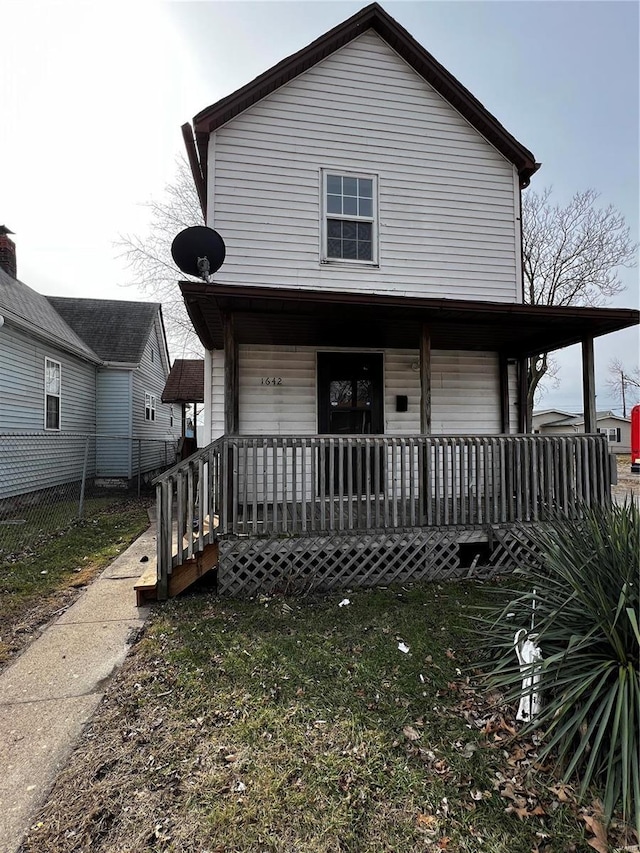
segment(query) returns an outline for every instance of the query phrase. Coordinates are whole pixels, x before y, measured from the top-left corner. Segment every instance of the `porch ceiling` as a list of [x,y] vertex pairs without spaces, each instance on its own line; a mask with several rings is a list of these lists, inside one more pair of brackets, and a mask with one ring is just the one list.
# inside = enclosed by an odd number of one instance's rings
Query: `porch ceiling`
[[182,281],[180,285],[187,309],[199,338],[207,349],[223,349],[223,314],[233,314],[236,339],[239,343],[384,348],[418,348],[423,323],[430,328],[432,348],[501,352],[509,356],[525,356],[561,348],[579,342],[584,338],[603,335],[640,323],[640,311],[624,308],[570,308],[442,299],[230,285]]

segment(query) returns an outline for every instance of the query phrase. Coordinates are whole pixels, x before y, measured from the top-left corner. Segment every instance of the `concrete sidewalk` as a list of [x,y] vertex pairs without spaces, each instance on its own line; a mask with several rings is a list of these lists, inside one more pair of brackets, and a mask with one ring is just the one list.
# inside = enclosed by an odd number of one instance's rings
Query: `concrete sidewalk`
[[149,564],[140,562],[142,556],[155,557],[156,533],[153,525],[123,553],[86,589],[78,600],[34,641],[0,677],[0,853],[15,853],[26,831],[48,794],[59,770],[65,765],[85,725],[99,704],[109,678],[126,657],[132,638],[143,625],[149,612],[148,608],[135,608],[134,584]]

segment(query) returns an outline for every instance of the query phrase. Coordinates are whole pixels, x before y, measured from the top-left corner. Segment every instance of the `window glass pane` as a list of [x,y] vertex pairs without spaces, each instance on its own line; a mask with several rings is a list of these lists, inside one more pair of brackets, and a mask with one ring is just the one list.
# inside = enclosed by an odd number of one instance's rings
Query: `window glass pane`
[[341,240],[337,239],[329,239],[327,251],[328,257],[335,258],[341,258]]
[[345,196],[343,199],[343,213],[346,215],[357,215],[358,210],[357,205],[357,197]]
[[359,189],[358,194],[362,197],[372,198],[372,185],[373,183],[371,179],[367,179],[359,178],[358,183]]
[[327,221],[328,235],[329,238],[337,238],[341,237],[342,233],[341,221],[337,220],[332,220],[330,219]]
[[358,407],[367,406],[371,406],[372,396],[372,384],[371,380],[358,379],[357,384],[357,398],[356,403]]
[[327,200],[327,212],[335,214],[335,213],[340,214],[342,213],[342,200],[341,196],[333,195],[328,195]]
[[358,179],[355,178],[343,177],[343,195],[357,196],[357,189]]
[[59,394],[60,392],[60,366],[52,361],[47,360],[46,365],[46,393]]
[[351,407],[352,403],[352,384],[351,380],[334,380],[330,382],[329,394],[331,406],[340,408]]
[[342,179],[340,176],[332,175],[327,175],[327,192],[340,195],[342,192]]
[[342,234],[343,238],[348,239],[355,240],[357,233],[357,223],[349,221],[342,221]]
[[58,396],[48,396],[46,398],[46,428],[51,429],[59,429],[59,407],[60,401]]
[[372,224],[359,222],[357,225],[357,236],[358,240],[372,241]]
[[372,199],[366,198],[359,198],[359,207],[358,214],[361,216],[365,216],[369,217],[372,216]]
[[358,260],[362,260],[369,261],[373,260],[372,251],[372,243],[365,241],[361,241],[357,243],[358,247]]
[[343,240],[342,243],[343,248],[343,252],[342,257],[346,259],[357,259],[357,244],[355,240]]

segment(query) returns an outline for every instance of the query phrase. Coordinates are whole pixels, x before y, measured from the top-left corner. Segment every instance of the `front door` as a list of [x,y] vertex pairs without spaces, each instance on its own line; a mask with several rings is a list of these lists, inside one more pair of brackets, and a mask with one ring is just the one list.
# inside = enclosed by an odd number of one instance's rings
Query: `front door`
[[[384,433],[383,392],[383,357],[381,353],[318,353],[318,430],[319,434],[354,435],[378,435]],[[347,466],[351,466],[352,486],[355,493],[374,492],[382,489],[382,464],[375,465],[372,448],[366,451],[353,449],[350,457],[344,455],[342,467],[335,458],[333,488],[339,490],[347,485],[339,482],[339,471],[341,467],[344,479]],[[364,480],[367,469],[370,473],[368,487]],[[364,452],[370,453],[369,465],[363,456]],[[375,469],[378,473],[378,482],[373,482]],[[326,481],[327,489],[330,485],[327,469]],[[362,458],[357,459],[358,452]]]

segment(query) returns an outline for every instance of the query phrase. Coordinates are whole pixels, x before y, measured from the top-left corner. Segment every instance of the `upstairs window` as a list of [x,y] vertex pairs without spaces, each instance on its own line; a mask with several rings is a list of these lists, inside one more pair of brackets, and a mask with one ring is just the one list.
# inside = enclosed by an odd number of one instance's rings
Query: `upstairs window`
[[155,421],[156,417],[156,396],[149,393],[145,393],[145,421]]
[[50,430],[60,430],[61,398],[61,364],[57,361],[45,357],[45,429]]
[[346,262],[372,265],[377,263],[377,178],[371,175],[349,175],[326,171],[323,174],[323,262]]

